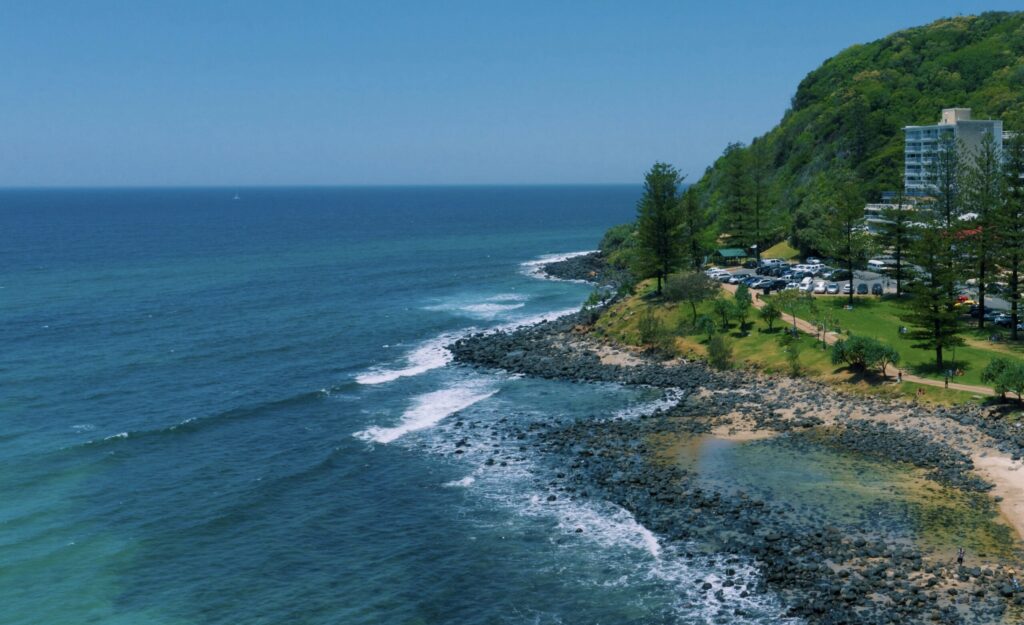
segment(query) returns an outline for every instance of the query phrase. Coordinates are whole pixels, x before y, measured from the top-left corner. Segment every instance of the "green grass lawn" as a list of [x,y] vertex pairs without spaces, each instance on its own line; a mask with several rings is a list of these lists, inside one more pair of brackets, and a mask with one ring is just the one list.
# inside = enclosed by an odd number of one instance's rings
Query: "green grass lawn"
[[[693,320],[690,305],[667,303],[653,296],[654,281],[645,281],[638,286],[637,295],[618,302],[603,314],[593,327],[596,335],[629,345],[640,345],[637,322],[646,307],[651,306],[655,314],[673,335],[677,352],[682,356],[702,358],[707,355],[707,336],[687,330]],[[815,337],[801,333],[799,358],[802,374],[820,378],[839,384],[851,392],[922,400],[930,403],[953,404],[986,400],[970,393],[907,383],[899,385],[874,373],[865,375],[832,365],[829,353]],[[870,297],[857,297],[854,310],[843,310],[846,298],[818,298],[819,305],[831,307],[842,331],[870,335],[900,350],[903,370],[941,379],[941,374],[932,370],[933,352],[914,348],[898,334],[900,307],[893,301]],[[735,366],[754,366],[767,372],[789,372],[789,366],[779,338],[788,326],[788,316],[776,322],[771,332],[760,318],[756,309],[751,309],[746,332],[742,332],[734,320],[725,334],[732,348]],[[980,370],[995,353],[1024,358],[1024,347],[983,344],[957,348],[957,364],[966,371],[957,381],[980,385]],[[705,302],[698,307],[698,315],[714,316],[711,302]],[[798,316],[811,321],[812,315],[805,308],[797,312]],[[919,399],[916,391],[924,387],[925,395]],[[972,333],[967,333],[968,340],[977,341]]]
[[761,254],[762,258],[777,258],[787,260],[798,259],[800,253],[785,240],[765,250]]
[[[845,310],[846,297],[820,297],[815,299],[819,308],[831,311],[843,334],[851,333],[875,338],[899,350],[903,370],[922,376],[943,380],[945,368],[958,368],[964,370],[964,375],[957,377],[955,381],[967,384],[983,385],[980,376],[982,370],[991,359],[996,356],[1024,359],[1024,344],[991,343],[988,338],[995,330],[988,328],[983,331],[972,330],[966,327],[963,335],[968,345],[944,350],[944,370],[936,370],[934,351],[913,347],[913,341],[899,334],[899,327],[906,324],[898,318],[904,313],[904,305],[893,299],[861,296],[855,298],[854,309]],[[813,322],[814,317],[806,303],[801,303],[797,309],[797,316]]]

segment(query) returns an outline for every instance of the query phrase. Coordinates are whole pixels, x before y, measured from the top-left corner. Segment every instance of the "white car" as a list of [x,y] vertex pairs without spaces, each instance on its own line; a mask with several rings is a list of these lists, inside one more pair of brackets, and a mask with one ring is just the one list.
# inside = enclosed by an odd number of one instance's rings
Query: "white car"
[[800,291],[810,293],[813,287],[813,282],[804,282],[798,287]]
[[814,294],[826,294],[826,283],[823,281],[819,281],[814,284],[813,291]]
[[789,282],[785,288],[785,290],[795,290],[800,289],[801,285],[797,282]]

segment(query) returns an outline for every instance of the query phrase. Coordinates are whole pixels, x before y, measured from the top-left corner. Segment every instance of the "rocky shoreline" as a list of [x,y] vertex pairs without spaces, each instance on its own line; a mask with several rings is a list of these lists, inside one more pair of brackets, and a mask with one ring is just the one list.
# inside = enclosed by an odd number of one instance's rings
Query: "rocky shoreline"
[[547,277],[555,279],[581,281],[589,282],[602,287],[617,287],[625,282],[626,277],[624,272],[609,265],[603,253],[598,251],[585,254],[581,254],[544,265],[543,272]]
[[[1013,563],[1006,557],[972,552],[972,566],[955,566],[947,557],[877,531],[874,526],[837,527],[822,516],[799,514],[784,501],[709,488],[699,483],[694,472],[676,463],[659,461],[658,441],[712,432],[767,432],[797,449],[828,449],[901,463],[924,470],[929,480],[966,493],[985,493],[992,487],[976,474],[967,448],[982,437],[1019,458],[1024,440],[1018,428],[1004,424],[980,407],[928,408],[877,399],[846,396],[821,383],[762,375],[754,371],[713,371],[700,362],[660,361],[655,355],[633,354],[630,365],[609,363],[599,355],[602,347],[584,332],[588,315],[577,314],[512,331],[472,335],[449,346],[456,362],[532,376],[580,382],[607,382],[675,389],[680,400],[670,408],[636,419],[597,418],[568,424],[540,423],[515,437],[543,451],[558,470],[552,497],[607,499],[630,511],[643,525],[673,544],[756,559],[764,573],[760,587],[743,588],[746,594],[770,589],[783,597],[789,615],[814,623],[996,623],[1024,604],[1024,593],[1019,592],[1009,571]],[[991,497],[978,495],[975,504],[992,517],[998,513]],[[737,582],[704,583],[702,591],[715,594]]]

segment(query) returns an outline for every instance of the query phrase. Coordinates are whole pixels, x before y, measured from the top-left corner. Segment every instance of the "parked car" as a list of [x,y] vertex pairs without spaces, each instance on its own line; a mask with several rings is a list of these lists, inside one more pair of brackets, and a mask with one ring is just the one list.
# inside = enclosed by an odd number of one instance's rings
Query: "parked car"
[[838,284],[834,282],[829,282],[826,287],[826,293],[833,295],[838,294],[840,289]]
[[810,256],[805,259],[805,263],[813,265],[814,264],[820,264],[822,263],[821,259],[820,259],[816,257]]
[[815,294],[826,294],[826,283],[823,281],[817,281],[814,285],[812,292]]
[[771,288],[774,290],[782,290],[788,287],[789,283],[790,284],[788,280],[782,279],[781,278],[773,280]]
[[993,323],[999,326],[1009,328],[1012,324],[1012,318],[1009,314],[1001,313],[996,315],[993,319]]
[[742,267],[748,269],[753,269],[757,267],[758,265],[756,261],[754,260],[748,260],[748,261],[743,262]]
[[871,288],[871,293],[874,295],[883,295],[883,288],[881,283],[874,283]]
[[747,277],[745,274],[733,274],[727,281],[728,283],[734,285],[738,284]]
[[832,273],[831,278],[832,280],[837,281],[848,280],[850,277],[850,271],[843,269],[837,269]]
[[727,272],[713,276],[712,277],[717,280],[724,283],[727,282],[732,278],[732,274]]
[[845,282],[842,288],[842,294],[847,295],[849,295],[852,291],[851,286],[849,282]]
[[813,283],[811,282],[802,282],[799,287],[798,287],[800,291],[809,293],[813,287]]
[[786,285],[785,290],[797,290],[801,288],[801,287],[800,283],[793,281],[795,282],[790,282]]
[[866,295],[870,292],[867,284],[862,282],[856,286],[856,293],[859,295]]

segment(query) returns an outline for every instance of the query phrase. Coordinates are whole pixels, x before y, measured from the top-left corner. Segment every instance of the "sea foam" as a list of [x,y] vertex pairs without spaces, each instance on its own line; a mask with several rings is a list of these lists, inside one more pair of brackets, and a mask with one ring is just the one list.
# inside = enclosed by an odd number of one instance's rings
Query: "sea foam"
[[386,383],[404,377],[416,376],[431,370],[445,366],[451,361],[453,355],[444,347],[463,335],[446,333],[424,342],[404,356],[404,362],[399,367],[376,367],[356,377],[357,383],[365,385],[372,385]]
[[599,250],[587,250],[575,252],[543,255],[535,259],[520,263],[521,273],[531,277],[542,279],[560,280],[571,282],[585,282],[581,280],[564,280],[551,277],[544,272],[544,266],[548,264],[565,260],[576,257],[594,253]]
[[498,391],[489,383],[473,382],[420,395],[412,400],[412,405],[404,412],[398,425],[387,428],[376,426],[355,433],[354,436],[363,440],[380,443],[389,443],[411,432],[430,428],[446,417],[494,395]]

